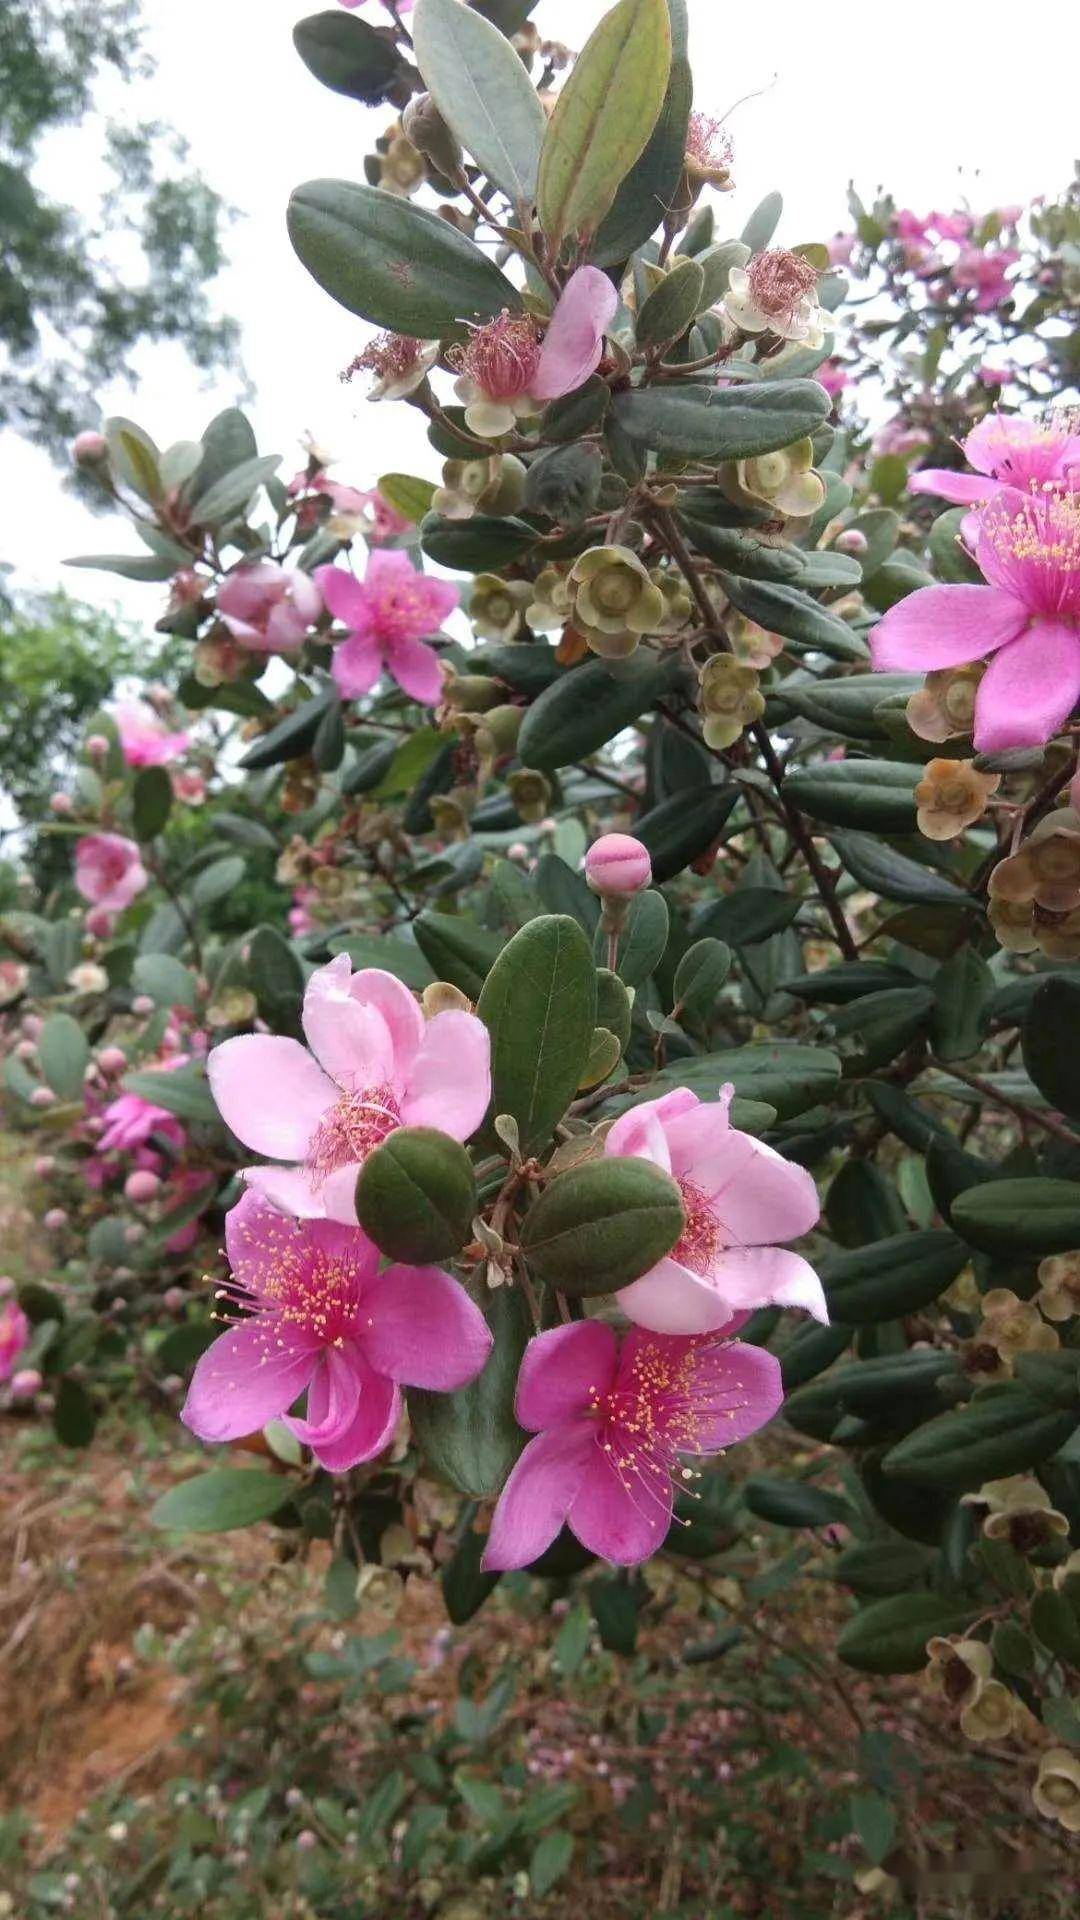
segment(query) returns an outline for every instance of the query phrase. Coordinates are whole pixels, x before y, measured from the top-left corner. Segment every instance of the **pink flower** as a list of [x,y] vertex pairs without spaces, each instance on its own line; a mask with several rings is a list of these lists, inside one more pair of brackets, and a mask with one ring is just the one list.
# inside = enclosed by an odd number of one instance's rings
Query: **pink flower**
[[936,495],[954,503],[968,504],[991,498],[1004,485],[1026,492],[1041,491],[1049,484],[1060,483],[1080,491],[1080,433],[1071,430],[1064,416],[1041,423],[994,411],[988,414],[965,439],[961,448],[974,473],[960,473],[952,470],[922,469],[909,479],[909,491]]
[[418,572],[403,551],[371,553],[363,582],[343,569],[329,564],[317,569],[316,578],[328,610],[349,629],[346,639],[335,646],[331,671],[344,699],[358,698],[371,690],[385,668],[408,696],[426,705],[436,705],[441,697],[443,681],[436,651],[424,642],[458,604],[459,590],[451,584]]
[[15,1371],[18,1360],[28,1345],[31,1337],[30,1324],[24,1312],[15,1300],[8,1299],[0,1303],[0,1383],[9,1380]]
[[134,841],[113,833],[99,833],[82,837],[76,844],[75,886],[80,895],[93,906],[109,912],[122,912],[148,884],[148,876],[142,864],[139,849]]
[[974,291],[976,295],[974,303],[976,311],[983,312],[994,309],[1011,295],[1012,290],[1006,272],[1021,258],[1018,250],[1005,248],[987,252],[975,246],[963,250],[950,271],[954,285],[963,291]]
[[[219,1442],[244,1437],[279,1417],[329,1472],[343,1472],[385,1450],[401,1415],[401,1384],[446,1392],[462,1387],[483,1369],[493,1340],[483,1316],[456,1280],[439,1268],[392,1265],[380,1274],[378,1250],[359,1229],[323,1221],[291,1221],[251,1192],[227,1215],[225,1232],[233,1298],[246,1315],[218,1338],[198,1362],[181,1418],[201,1439]],[[307,1390],[305,1418],[289,1417],[288,1408]]]
[[127,765],[137,768],[167,764],[181,756],[188,748],[190,737],[187,732],[170,733],[149,705],[139,699],[121,703],[116,709],[114,716],[119,734],[122,752]]
[[925,672],[958,666],[993,655],[976,693],[974,743],[978,753],[1044,744],[1068,719],[1080,695],[1080,493],[1059,491],[1029,495],[1005,487],[981,509],[975,556],[988,584],[933,586],[919,590],[895,604],[875,627],[870,641],[874,669]]
[[[207,1171],[194,1168],[186,1168],[172,1181],[170,1191],[170,1207],[191,1198],[201,1190],[205,1190],[207,1205],[213,1199],[217,1183]],[[196,1218],[178,1229],[166,1243],[166,1252],[173,1255],[188,1251],[197,1239],[200,1228],[200,1220]]]
[[528,416],[550,401],[576,390],[594,373],[602,358],[604,335],[618,307],[618,291],[600,268],[579,267],[564,287],[543,337],[532,317],[505,312],[486,325],[472,329],[469,341],[448,356],[459,375],[456,392],[465,405],[467,425],[481,436],[496,438],[512,430],[519,415]]
[[897,211],[893,222],[895,234],[903,241],[921,242],[927,237],[931,224],[930,217],[923,218],[915,214],[912,209],[904,208]]
[[949,213],[934,211],[928,216],[927,225],[940,239],[960,241],[966,238],[971,231],[973,222],[970,214],[960,211]]
[[186,1135],[180,1121],[167,1110],[133,1093],[124,1093],[104,1108],[101,1117],[105,1124],[97,1142],[100,1155],[112,1152],[131,1152],[141,1147],[155,1134],[167,1139],[179,1150],[186,1144]]
[[824,387],[830,397],[835,398],[851,384],[850,377],[839,361],[827,360],[815,370],[814,377],[817,382]]
[[515,1408],[518,1424],[537,1435],[526,1446],[499,1496],[484,1556],[484,1567],[499,1571],[525,1567],[543,1554],[565,1524],[586,1549],[619,1565],[638,1564],[660,1548],[672,1523],[673,1481],[680,1456],[714,1454],[752,1434],[775,1414],[783,1400],[779,1361],[763,1348],[727,1343],[713,1336],[677,1338],[632,1329],[621,1342],[608,1324],[587,1320],[562,1326],[531,1339],[519,1372]]
[[302,1023],[311,1052],[295,1039],[256,1034],[231,1037],[211,1052],[207,1066],[211,1087],[224,1121],[243,1143],[258,1152],[293,1165],[248,1167],[242,1176],[281,1209],[304,1218],[324,1217],[355,1226],[353,1195],[358,1171],[368,1153],[400,1125],[429,1125],[463,1142],[478,1128],[490,1100],[490,1043],[486,1026],[472,1014],[449,1009],[426,1021],[414,996],[394,976],[375,968],[353,974],[347,954],[312,973],[305,992]]
[[857,234],[853,232],[836,232],[826,244],[831,266],[843,266],[850,263],[857,241]]
[[230,573],[217,592],[217,611],[235,640],[250,651],[265,652],[288,651],[299,647],[322,610],[322,600],[314,579],[299,569],[284,569],[276,561],[266,560],[240,566]]
[[171,777],[172,790],[175,798],[182,803],[192,806],[199,806],[204,803],[206,796],[206,782],[202,773],[194,768],[176,770]]
[[632,1321],[658,1332],[684,1335],[734,1329],[748,1311],[767,1305],[797,1306],[827,1323],[828,1315],[820,1280],[804,1258],[774,1243],[803,1235],[818,1222],[821,1207],[811,1173],[729,1124],[729,1108],[734,1089],[727,1085],[718,1102],[703,1102],[686,1088],[630,1109],[611,1126],[604,1143],[607,1154],[647,1158],[673,1177],[682,1193],[688,1223],[682,1237],[667,1257],[616,1295],[620,1306]]
[[364,534],[370,545],[380,545],[409,531],[411,522],[387,501],[377,488],[360,495],[365,521]]

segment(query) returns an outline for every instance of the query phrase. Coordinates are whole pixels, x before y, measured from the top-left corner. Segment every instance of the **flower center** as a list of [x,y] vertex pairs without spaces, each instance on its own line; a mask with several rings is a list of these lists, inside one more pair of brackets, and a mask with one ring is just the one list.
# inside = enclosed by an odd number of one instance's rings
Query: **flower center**
[[333,1108],[325,1115],[312,1136],[306,1164],[313,1183],[317,1187],[342,1166],[360,1163],[400,1125],[400,1113],[393,1087],[383,1085],[352,1093],[344,1093]]
[[506,311],[485,326],[473,328],[468,342],[451,350],[447,357],[454,369],[472,381],[490,401],[510,402],[526,393],[536,373],[539,360],[539,334],[535,323],[526,316],[515,316]]
[[717,1255],[727,1244],[723,1226],[707,1196],[691,1182],[682,1179],[678,1183],[682,1196],[687,1223],[682,1236],[673,1249],[671,1257],[690,1270],[702,1275],[709,1274]]
[[423,343],[415,337],[385,332],[376,336],[350,364],[340,376],[347,383],[357,372],[368,372],[378,380],[385,381],[405,377],[418,366],[423,352]]
[[1080,568],[1080,494],[1047,491],[1024,500],[1015,510],[991,507],[984,515],[982,525],[990,545],[1002,562],[1026,564],[1040,571],[1046,583],[1058,589],[1055,598],[1063,607],[1072,607]]
[[753,305],[766,314],[775,317],[789,315],[798,305],[801,299],[813,290],[817,284],[818,272],[809,262],[785,249],[771,249],[754,256],[746,270]]

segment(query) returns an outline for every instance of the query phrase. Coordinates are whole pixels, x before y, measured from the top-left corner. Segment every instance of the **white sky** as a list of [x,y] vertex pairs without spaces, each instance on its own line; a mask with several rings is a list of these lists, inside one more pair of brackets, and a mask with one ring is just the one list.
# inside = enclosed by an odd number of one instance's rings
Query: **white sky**
[[[908,0],[900,10],[874,4],[827,11],[801,0],[738,8],[719,0],[690,0],[698,107],[721,114],[744,94],[765,89],[733,114],[737,189],[718,205],[719,232],[737,231],[762,194],[779,186],[787,203],[779,238],[789,244],[824,238],[847,222],[845,190],[852,175],[866,199],[880,182],[919,211],[968,199],[976,209],[1058,191],[1071,176],[1075,130],[1076,14],[1069,0],[1042,0],[1027,32],[1001,0],[974,6],[941,0]],[[309,75],[292,49],[291,28],[318,0],[142,0],[158,75],[135,96],[109,102],[121,116],[167,119],[189,139],[192,159],[241,215],[231,233],[231,265],[217,287],[219,305],[242,323],[244,359],[257,395],[251,411],[262,451],[283,453],[286,478],[299,463],[298,435],[307,427],[339,456],[336,477],[363,486],[388,469],[437,470],[418,416],[402,405],[372,407],[336,377],[366,336],[364,327],[321,292],[296,261],[285,234],[284,209],[292,186],[320,174],[362,179],[362,155],[391,116],[330,94]],[[14,561],[18,585],[49,585],[63,577],[72,592],[153,622],[162,590],[119,582],[105,574],[60,571],[65,554],[139,548],[121,521],[91,516],[65,493],[45,456],[8,436],[0,436],[5,559]],[[152,349],[104,395],[107,410],[132,414],[159,442],[196,437],[211,414],[237,397],[228,381],[205,391],[180,353]],[[80,134],[58,138],[41,178],[58,197],[78,202],[80,172],[89,177],[94,141]],[[605,0],[541,0],[536,19],[545,33],[579,48],[605,9]]]

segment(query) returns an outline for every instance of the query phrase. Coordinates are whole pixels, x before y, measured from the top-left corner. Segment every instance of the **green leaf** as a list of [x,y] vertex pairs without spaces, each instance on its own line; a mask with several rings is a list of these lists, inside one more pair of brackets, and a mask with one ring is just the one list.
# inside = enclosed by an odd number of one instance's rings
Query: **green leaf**
[[481,1563],[486,1541],[467,1520],[454,1554],[440,1569],[440,1583],[448,1617],[454,1625],[464,1625],[475,1616],[500,1580],[501,1574],[482,1570]]
[[228,408],[214,417],[201,436],[202,453],[199,465],[186,485],[185,491],[189,499],[204,493],[215,481],[257,455],[257,444],[253,430],[245,415],[238,408]]
[[733,1048],[673,1063],[659,1076],[662,1092],[672,1085],[688,1086],[702,1098],[716,1100],[719,1087],[729,1080],[734,1083],[737,1097],[771,1104],[781,1119],[787,1119],[835,1096],[841,1071],[839,1056],[827,1049],[786,1041]]
[[847,624],[797,588],[762,580],[742,578],[736,573],[724,573],[720,577],[724,592],[738,610],[767,629],[806,646],[843,659],[851,658],[855,637]]
[[493,1114],[510,1114],[518,1123],[522,1151],[528,1155],[546,1142],[574,1096],[589,1055],[596,1018],[596,975],[589,943],[577,922],[566,916],[542,916],[528,923],[512,938],[493,965],[476,1007],[492,1038]]
[[477,1206],[476,1180],[468,1154],[457,1141],[434,1129],[420,1126],[399,1128],[364,1161],[356,1186],[356,1211],[360,1224],[383,1253],[393,1260],[421,1265],[441,1261],[455,1254],[468,1239]]
[[986,962],[973,947],[966,946],[941,966],[933,982],[935,1001],[932,1034],[935,1052],[943,1060],[963,1060],[977,1052],[984,1034],[986,1004],[994,986],[994,977]]
[[730,947],[717,938],[706,938],[698,941],[683,954],[676,969],[673,990],[675,1010],[685,1010],[695,1017],[708,1020],[713,1011],[717,997],[729,974],[732,956]]
[[380,103],[402,71],[401,63],[391,40],[366,21],[338,11],[326,11],[300,20],[293,29],[294,45],[307,68],[323,85],[335,92],[370,105]]
[[417,525],[431,509],[431,503],[435,490],[434,483],[411,475],[392,472],[381,476],[377,482],[377,490],[395,510]]
[[1052,1108],[1075,1120],[1080,1120],[1080,1062],[1075,1044],[1063,1044],[1063,1038],[1080,1033],[1080,985],[1066,979],[1051,977],[1038,984],[1023,1019],[1022,1039],[1024,1064],[1031,1079]]
[[557,1176],[541,1194],[525,1218],[521,1231],[521,1244],[530,1265],[545,1280],[576,1298],[611,1292],[637,1279],[672,1249],[685,1230],[686,1218],[679,1189],[669,1176],[642,1158],[612,1156],[586,1161]]
[[672,42],[672,63],[663,106],[646,148],[620,185],[614,201],[599,230],[592,251],[592,260],[601,265],[615,265],[627,259],[654,231],[667,208],[674,202],[684,167],[689,118],[693,97],[693,79],[687,55],[688,25],[686,0],[668,0]]
[[753,1514],[775,1525],[794,1528],[819,1528],[838,1523],[850,1524],[853,1516],[851,1506],[842,1496],[808,1482],[764,1474],[755,1474],[743,1484],[743,1498]]
[[81,569],[107,571],[127,579],[146,583],[167,581],[176,570],[175,563],[155,554],[126,555],[117,554],[68,557],[62,565]]
[[746,222],[740,238],[751,254],[767,249],[775,232],[783,210],[783,200],[780,192],[772,191],[756,206]]
[[1055,1655],[1073,1667],[1080,1669],[1080,1610],[1065,1591],[1043,1588],[1033,1599],[1031,1609],[1031,1625],[1039,1640]]
[[612,412],[623,432],[636,444],[663,454],[681,455],[717,461],[750,458],[785,447],[813,432],[826,420],[831,404],[823,388],[809,380],[762,382],[726,389],[693,385],[668,385],[630,390],[616,396]]
[[294,249],[317,283],[347,310],[381,328],[430,340],[461,333],[463,321],[491,319],[505,308],[520,310],[520,294],[498,269],[457,227],[389,192],[344,181],[316,180],[295,190],[288,208],[288,230]]
[[191,519],[196,525],[213,527],[232,518],[244,508],[258,489],[275,473],[281,462],[280,456],[258,456],[244,462],[212,483],[205,492],[194,499],[190,508]]
[[636,820],[634,832],[650,852],[654,880],[661,884],[673,879],[715,843],[741,794],[735,783],[725,785],[706,783],[679,791]]
[[422,522],[420,530],[422,547],[425,554],[439,565],[458,572],[497,571],[523,558],[538,543],[538,531],[519,519],[476,514],[467,520],[448,519],[437,513],[429,513]]
[[402,938],[377,935],[365,936],[360,935],[335,938],[328,943],[331,953],[347,952],[355,968],[379,966],[419,992],[436,977],[419,946]]
[[880,1675],[917,1672],[927,1664],[926,1644],[932,1638],[961,1631],[980,1611],[976,1602],[962,1602],[939,1594],[911,1593],[873,1602],[860,1610],[842,1631],[835,1646],[840,1658],[855,1669]]
[[897,1816],[894,1808],[880,1793],[863,1792],[853,1795],[851,1805],[853,1826],[870,1860],[877,1866],[883,1861],[893,1845],[897,1830]]
[[554,255],[567,235],[592,238],[612,205],[619,187],[645,149],[659,117],[669,79],[672,57],[671,23],[666,0],[622,0],[603,17],[585,45],[559,95],[547,131],[540,159],[537,199],[541,225]]
[[1022,1177],[997,1180],[969,1187],[953,1201],[951,1212],[956,1231],[971,1245],[989,1254],[1022,1254],[1041,1255],[1068,1251],[1080,1245],[1080,1182],[1046,1177]]
[[136,1071],[125,1075],[121,1083],[123,1091],[136,1094],[150,1103],[185,1120],[211,1122],[219,1118],[202,1065],[190,1064],[171,1071]]
[[874,834],[909,833],[916,831],[915,786],[922,776],[922,769],[909,763],[855,759],[791,770],[784,779],[784,793],[800,810],[830,825],[859,827]]
[[85,1071],[90,1059],[90,1047],[82,1028],[72,1015],[60,1012],[50,1015],[44,1023],[37,1040],[38,1058],[44,1081],[60,1099],[70,1101],[83,1099]]
[[1077,1425],[1075,1411],[1053,1407],[1023,1386],[1008,1383],[961,1408],[939,1415],[899,1442],[886,1455],[882,1466],[887,1477],[957,1492],[975,1489],[990,1480],[1030,1470],[1046,1461],[1067,1441]]
[[629,1658],[636,1650],[640,1607],[643,1595],[641,1585],[622,1572],[610,1578],[593,1580],[587,1588],[590,1604],[604,1648]]
[[274,926],[263,925],[255,928],[248,945],[248,972],[260,1012],[272,1030],[300,1037],[300,1014],[305,982],[304,970],[294,948]]
[[635,670],[615,678],[603,660],[591,660],[563,674],[535,699],[525,716],[518,739],[518,754],[523,765],[548,773],[592,755],[620,730],[632,724],[666,692],[672,676],[671,662],[644,655],[629,663]]
[[566,1875],[572,1862],[575,1844],[573,1836],[565,1830],[557,1829],[544,1834],[537,1842],[530,1859],[528,1874],[531,1893],[537,1899],[543,1899]]
[[907,1230],[908,1220],[896,1187],[874,1161],[852,1158],[844,1162],[830,1184],[825,1205],[825,1213],[831,1233],[844,1247],[859,1247]]
[[253,771],[280,764],[305,755],[311,746],[324,715],[338,700],[337,688],[332,686],[301,702],[296,708],[266,734],[260,736],[241,758],[238,764],[244,770]]
[[571,915],[591,938],[598,922],[600,911],[598,898],[589,889],[583,875],[572,868],[558,854],[541,854],[533,875],[535,889],[544,907],[551,913]]
[[153,839],[165,828],[172,806],[173,791],[167,770],[162,766],[148,766],[139,770],[134,781],[133,796],[133,824],[137,839],[143,842]]
[[852,1329],[839,1323],[823,1327],[810,1320],[799,1326],[778,1356],[781,1361],[784,1389],[788,1394],[813,1380],[834,1362],[846,1349],[852,1339]]
[[474,1000],[478,999],[488,974],[502,948],[501,937],[476,926],[463,917],[424,909],[412,923],[416,942],[435,979],[448,981]]
[[880,741],[888,737],[878,713],[884,703],[904,701],[922,684],[917,675],[881,674],[857,674],[841,679],[796,684],[784,683],[771,694],[772,700],[842,739]]
[[759,944],[792,925],[801,903],[798,898],[777,887],[741,885],[732,893],[714,901],[694,914],[692,924],[693,933],[708,933],[736,948]]
[[231,854],[215,860],[200,870],[186,889],[193,907],[201,911],[206,910],[233,892],[244,880],[248,865],[242,855]]
[[659,346],[679,339],[686,331],[700,309],[704,291],[704,273],[698,262],[688,257],[676,262],[643,301],[637,316],[636,341],[641,346]]
[[73,1448],[84,1448],[92,1442],[97,1424],[97,1414],[94,1402],[85,1386],[73,1378],[67,1377],[59,1382],[53,1414],[53,1428],[62,1445]]
[[[623,928],[619,935],[615,971],[625,986],[636,988],[649,978],[664,955],[669,937],[670,917],[666,901],[658,892],[648,890],[633,899]],[[609,937],[599,925],[593,937],[593,952],[598,966],[608,959]]]
[[455,0],[418,0],[411,28],[416,61],[442,118],[489,179],[504,191],[518,210],[529,211],[536,197],[538,167],[547,128],[546,115],[523,63],[504,35],[480,15]]
[[147,994],[160,1009],[180,1006],[190,1009],[196,1007],[198,995],[198,984],[195,974],[173,955],[162,953],[137,955],[132,966],[132,985],[138,993]]
[[970,894],[943,876],[865,833],[852,831],[837,831],[830,837],[844,864],[861,885],[889,899],[904,902],[950,905],[977,910],[977,903]]
[[150,1521],[160,1528],[181,1532],[215,1533],[229,1531],[248,1526],[272,1516],[290,1499],[294,1486],[288,1477],[259,1470],[220,1468],[194,1476],[171,1489],[158,1499],[151,1510]]
[[432,1469],[460,1491],[475,1499],[491,1497],[500,1490],[527,1439],[514,1418],[514,1398],[518,1373],[530,1330],[519,1289],[504,1285],[492,1293],[484,1305],[495,1343],[482,1373],[467,1386],[451,1394],[408,1389],[407,1400],[414,1438]]
[[907,1592],[921,1584],[926,1584],[935,1562],[934,1554],[919,1543],[887,1538],[858,1543],[844,1550],[831,1564],[832,1577],[863,1598],[874,1599]]
[[834,1038],[856,1037],[860,1049],[851,1064],[859,1075],[879,1069],[897,1057],[925,1028],[935,1005],[930,987],[915,984],[863,996],[833,1013],[829,1024]]
[[833,1255],[818,1265],[832,1317],[846,1325],[871,1325],[904,1316],[930,1304],[953,1282],[967,1261],[967,1248],[954,1234],[940,1228],[893,1235],[864,1247]]
[[741,527],[713,526],[681,514],[680,523],[695,548],[722,567],[742,577],[784,584],[798,579],[806,570],[806,558],[798,548],[767,543],[750,530]]

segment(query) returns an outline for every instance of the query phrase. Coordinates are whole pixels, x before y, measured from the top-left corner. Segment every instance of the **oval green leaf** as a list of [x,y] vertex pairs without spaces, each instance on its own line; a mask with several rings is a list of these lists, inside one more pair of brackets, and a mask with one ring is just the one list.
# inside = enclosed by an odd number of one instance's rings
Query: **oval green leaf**
[[543,1279],[570,1296],[585,1297],[614,1291],[640,1277],[668,1253],[685,1231],[686,1217],[679,1188],[667,1174],[643,1159],[613,1156],[590,1160],[558,1176],[541,1195],[524,1220],[520,1241],[530,1267]]
[[554,253],[567,235],[593,236],[611,207],[619,188],[650,140],[664,101],[672,60],[671,23],[666,0],[621,0],[601,20],[576,62],[556,102],[540,158],[537,200],[542,227]]
[[491,968],[476,1009],[492,1036],[493,1113],[510,1115],[517,1121],[522,1152],[529,1154],[545,1143],[574,1097],[589,1056],[596,1019],[596,973],[588,940],[576,921],[564,915],[544,915],[528,923],[509,942]]
[[501,31],[459,0],[418,0],[412,27],[415,55],[425,82],[445,122],[491,181],[505,192],[518,209],[528,210],[535,200],[540,156],[547,129],[547,118],[524,64]]

